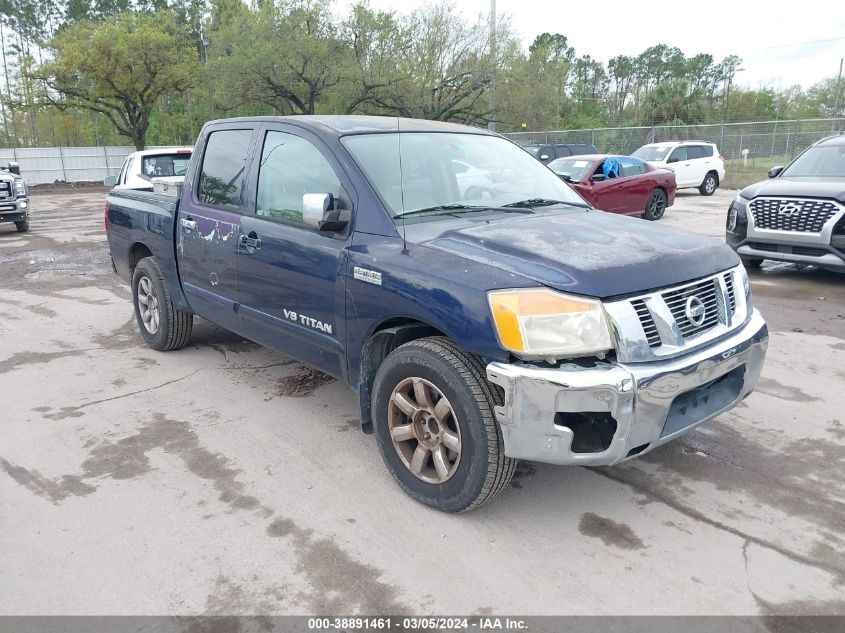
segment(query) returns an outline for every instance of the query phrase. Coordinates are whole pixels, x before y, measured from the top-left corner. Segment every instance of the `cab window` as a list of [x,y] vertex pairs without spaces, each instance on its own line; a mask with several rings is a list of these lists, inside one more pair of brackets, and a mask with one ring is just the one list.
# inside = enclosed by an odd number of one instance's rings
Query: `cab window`
[[232,209],[239,209],[243,179],[252,130],[219,130],[211,133],[206,144],[197,192],[198,202],[209,205]]
[[259,216],[304,226],[302,211],[303,194],[322,193],[331,193],[336,204],[340,196],[341,184],[333,169],[321,152],[308,140],[292,134],[275,131],[268,131],[264,141],[259,169],[255,213]]

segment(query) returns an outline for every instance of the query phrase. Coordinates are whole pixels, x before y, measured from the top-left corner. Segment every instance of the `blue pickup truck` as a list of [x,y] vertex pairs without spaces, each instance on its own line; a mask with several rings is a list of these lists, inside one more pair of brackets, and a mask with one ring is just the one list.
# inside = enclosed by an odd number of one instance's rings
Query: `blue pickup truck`
[[507,139],[480,129],[431,121],[361,116],[244,117],[210,122],[201,130],[179,199],[145,192],[113,191],[106,200],[106,228],[115,272],[130,284],[140,334],[156,350],[175,350],[187,344],[194,314],[347,382],[358,396],[362,430],[374,433],[385,464],[400,485],[414,500],[451,513],[472,509],[495,497],[508,483],[519,459],[567,465],[611,465],[647,452],[740,403],[754,388],[760,375],[768,340],[767,325],[752,304],[748,277],[734,251],[715,240],[593,210],[548,168]]

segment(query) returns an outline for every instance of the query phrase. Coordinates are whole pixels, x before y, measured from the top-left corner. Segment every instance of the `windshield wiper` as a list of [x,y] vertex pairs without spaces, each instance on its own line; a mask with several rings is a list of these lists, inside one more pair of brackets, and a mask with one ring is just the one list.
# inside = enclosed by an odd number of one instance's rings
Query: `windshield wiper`
[[428,213],[432,213],[440,211],[473,211],[484,210],[490,207],[475,205],[469,205],[457,203],[437,205],[429,207],[408,211],[394,215],[393,219]]
[[540,198],[532,198],[503,205],[504,207],[519,208],[533,208],[545,206],[550,206],[559,204],[584,208],[592,208],[588,204],[579,202]]

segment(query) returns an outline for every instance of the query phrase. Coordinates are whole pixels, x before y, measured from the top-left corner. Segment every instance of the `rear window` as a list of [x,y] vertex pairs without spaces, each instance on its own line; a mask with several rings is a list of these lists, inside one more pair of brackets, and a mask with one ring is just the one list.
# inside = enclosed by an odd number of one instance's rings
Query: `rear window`
[[210,133],[206,146],[197,191],[198,201],[210,205],[236,209],[240,207],[240,199],[247,154],[253,130],[222,130]]
[[141,172],[144,176],[151,177],[184,176],[186,172],[191,153],[174,153],[160,155],[146,156],[142,157]]
[[711,145],[702,145],[701,148],[704,157],[712,157],[714,154],[714,147]]

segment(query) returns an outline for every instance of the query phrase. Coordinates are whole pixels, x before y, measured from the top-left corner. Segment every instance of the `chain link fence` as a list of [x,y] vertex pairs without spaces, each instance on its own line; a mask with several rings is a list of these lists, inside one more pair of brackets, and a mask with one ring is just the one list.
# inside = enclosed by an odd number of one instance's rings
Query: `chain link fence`
[[827,136],[845,133],[845,118],[830,118],[740,123],[672,126],[654,126],[566,130],[508,133],[504,135],[522,145],[546,143],[588,143],[596,146],[600,152],[627,155],[645,144],[664,141],[698,140],[715,143],[725,159],[740,159],[744,157],[743,150],[748,150],[747,158],[770,157],[784,157],[791,159],[810,145]]

